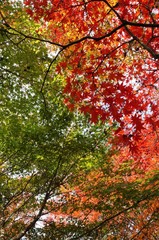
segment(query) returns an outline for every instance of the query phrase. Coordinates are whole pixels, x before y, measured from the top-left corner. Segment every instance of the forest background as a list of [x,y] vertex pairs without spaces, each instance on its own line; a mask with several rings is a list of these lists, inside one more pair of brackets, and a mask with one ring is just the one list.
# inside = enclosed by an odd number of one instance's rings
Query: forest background
[[5,0],[0,2],[0,66],[1,70],[0,99],[1,108],[0,113],[1,128],[0,133],[0,223],[1,227],[0,238],[4,240],[69,239],[91,239],[95,240],[114,239],[148,239],[152,240],[159,239],[159,115],[159,2],[154,0],[118,0],[33,0],[17,1]]

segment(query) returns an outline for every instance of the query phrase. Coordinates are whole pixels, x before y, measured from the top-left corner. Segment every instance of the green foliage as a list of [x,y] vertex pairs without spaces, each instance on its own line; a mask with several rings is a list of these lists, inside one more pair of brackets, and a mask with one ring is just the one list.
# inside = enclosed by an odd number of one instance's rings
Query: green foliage
[[[51,58],[48,54],[46,44],[31,40],[18,33],[19,29],[23,28],[27,34],[32,33],[32,29],[36,30],[36,24],[31,21],[24,15],[18,12],[18,20],[14,21],[14,16],[5,17],[6,22],[18,30],[16,34],[11,28],[9,32],[5,24],[2,23],[0,39],[2,48],[1,55],[1,74],[2,80],[0,88],[1,94],[1,110],[0,114],[1,128],[1,139],[0,143],[1,149],[1,193],[0,198],[1,220],[2,231],[1,236],[4,239],[19,239],[29,231],[30,239],[35,239],[32,235],[34,230],[34,236],[38,228],[34,228],[35,224],[47,210],[54,211],[60,209],[62,202],[53,206],[46,203],[51,199],[56,198],[61,192],[61,186],[66,184],[74,186],[78,184],[78,179],[76,182],[76,176],[83,172],[87,173],[98,168],[105,161],[108,150],[105,146],[106,141],[110,134],[106,136],[103,129],[108,129],[107,124],[90,124],[88,119],[78,113],[78,111],[70,112],[63,103],[62,89],[65,83],[63,78],[55,74],[54,70],[56,62],[53,63],[51,70],[47,71],[51,62]],[[56,239],[63,239],[57,226],[55,230]],[[7,12],[12,10],[12,6],[6,6],[4,10],[4,16],[6,16]],[[76,227],[71,225],[63,231],[75,231]],[[38,230],[42,236],[46,236],[45,227]]]

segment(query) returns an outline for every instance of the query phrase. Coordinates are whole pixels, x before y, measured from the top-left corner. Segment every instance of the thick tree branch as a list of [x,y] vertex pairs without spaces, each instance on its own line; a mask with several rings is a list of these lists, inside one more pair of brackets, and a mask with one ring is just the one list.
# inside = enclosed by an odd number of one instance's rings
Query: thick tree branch
[[147,45],[143,43],[140,39],[131,32],[129,28],[125,25],[125,28],[127,32],[128,32],[130,36],[132,36],[133,39],[137,41],[140,45],[152,55],[154,59],[159,59],[159,54],[158,54],[151,48]]
[[122,19],[124,20],[122,20],[123,24],[124,24],[128,26],[136,26],[146,28],[159,28],[159,24],[155,23],[146,23],[132,22]]
[[158,54],[151,48],[147,45],[142,42],[138,37],[133,34],[127,26],[134,26],[143,27],[152,28],[159,27],[159,24],[154,23],[150,24],[152,23],[136,23],[127,21],[121,18],[119,14],[114,8],[114,7],[111,6],[107,0],[103,0],[103,2],[105,2],[108,7],[114,12],[117,17],[121,22],[124,26],[129,35],[135,40],[146,50],[152,55],[154,59],[159,59],[159,54]]
[[13,237],[13,239],[11,240],[19,240],[31,229],[32,229],[41,216],[43,211],[50,196],[50,190],[52,183],[52,179],[49,184],[44,198],[38,213],[35,217],[33,221],[26,227],[24,231],[18,234],[17,236]]

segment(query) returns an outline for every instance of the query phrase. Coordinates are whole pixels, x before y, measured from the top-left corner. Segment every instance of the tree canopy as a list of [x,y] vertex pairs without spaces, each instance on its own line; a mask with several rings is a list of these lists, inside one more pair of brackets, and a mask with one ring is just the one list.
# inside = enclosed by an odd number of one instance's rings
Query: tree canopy
[[[157,115],[158,111],[158,99],[156,96],[158,92],[158,74],[159,54],[158,49],[159,35],[159,13],[157,1],[142,0],[134,1],[93,1],[74,0],[66,1],[46,1],[24,0],[28,14],[36,21],[42,23],[38,34],[47,41],[51,41],[51,45],[57,47],[57,54],[55,58],[59,58],[59,63],[57,67],[57,71],[62,74],[66,74],[66,84],[64,92],[68,94],[64,101],[71,108],[78,106],[83,113],[90,113],[92,122],[96,122],[99,118],[103,120],[110,118],[118,123],[122,131],[123,135],[128,135],[127,141],[131,148],[135,148],[134,143],[139,137],[141,130],[148,125],[158,127],[158,121]],[[130,123],[133,126],[129,127]]]
[[6,0],[1,3],[0,42],[0,58],[1,80],[0,84],[1,98],[0,123],[1,121],[0,140],[0,238],[5,240],[36,239],[82,239],[102,240],[107,239],[159,239],[159,217],[158,213],[159,179],[158,154],[159,150],[158,137],[158,128],[159,122],[158,111],[159,36],[159,5],[157,1],[151,0],[124,1],[88,0],[34,0],[16,1]]

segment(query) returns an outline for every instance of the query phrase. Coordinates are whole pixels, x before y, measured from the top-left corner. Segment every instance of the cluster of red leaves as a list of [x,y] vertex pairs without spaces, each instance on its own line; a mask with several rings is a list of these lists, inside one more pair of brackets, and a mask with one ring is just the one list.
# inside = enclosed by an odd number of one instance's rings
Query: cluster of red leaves
[[[159,158],[158,154],[159,150],[159,142],[158,137],[155,133],[145,130],[141,133],[143,133],[143,138],[139,139],[141,140],[137,142],[137,152],[130,153],[128,145],[127,147],[124,147],[119,145],[118,143],[118,147],[120,146],[120,154],[115,157],[116,167],[124,162],[127,162],[128,160],[132,160],[132,169],[138,168],[136,169],[142,169],[147,172],[152,170],[154,169],[158,169],[159,167],[158,158]],[[121,143],[123,141],[122,139]]]
[[84,114],[89,114],[92,122],[96,122],[100,119],[103,120],[110,119],[118,123],[119,127],[118,132],[122,133],[122,141],[127,143],[134,152],[137,143],[140,139],[141,131],[150,125],[156,128],[159,126],[158,115],[158,96],[159,52],[159,7],[157,1],[151,0],[121,1],[105,0],[101,1],[65,0],[53,0],[49,1],[45,0],[25,0],[26,10],[36,21],[40,21],[44,24],[45,32],[47,27],[48,33],[47,37],[51,39],[52,43],[61,47],[61,54],[59,57],[59,63],[57,67],[57,72],[66,76],[66,85],[64,91],[66,95],[65,102],[71,110],[77,106]]

